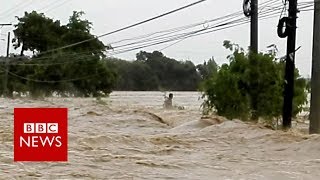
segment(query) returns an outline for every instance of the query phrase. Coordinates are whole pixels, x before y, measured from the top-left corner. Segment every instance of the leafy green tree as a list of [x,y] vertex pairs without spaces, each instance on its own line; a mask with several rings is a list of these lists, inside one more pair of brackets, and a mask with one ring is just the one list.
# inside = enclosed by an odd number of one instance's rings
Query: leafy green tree
[[205,81],[205,94],[207,98],[204,105],[210,109],[215,109],[219,115],[224,116],[230,119],[238,118],[247,119],[249,112],[249,103],[248,98],[249,98],[247,94],[243,92],[240,82],[241,78],[238,73],[231,72],[231,68],[228,64],[223,64],[216,75],[210,78]]
[[[80,19],[84,12],[74,12],[66,25],[61,25],[59,21],[55,21],[47,17],[43,14],[39,14],[34,11],[28,14],[27,11],[23,17],[18,18],[18,23],[14,32],[15,36],[14,41],[15,48],[21,48],[21,57],[23,57],[24,51],[33,51],[34,55],[28,60],[20,62],[27,66],[18,66],[12,69],[13,73],[26,79],[20,80],[26,87],[23,88],[33,96],[51,96],[54,92],[62,95],[85,96],[95,96],[108,95],[115,86],[117,76],[114,70],[109,68],[107,63],[104,60],[104,56],[105,47],[103,43],[90,33],[91,29],[92,23],[87,20]],[[50,50],[79,42],[80,41],[87,41],[68,48],[53,51]],[[17,81],[15,86],[9,86],[10,90],[15,91],[19,90]],[[19,79],[17,76],[11,78]]]
[[206,61],[202,64],[197,65],[196,67],[198,71],[199,72],[202,79],[203,80],[205,80],[211,77],[212,76],[216,75],[216,74],[218,70],[218,66],[213,57],[210,59],[206,62]]
[[155,74],[148,65],[141,61],[128,61],[116,59],[109,59],[108,62],[112,63],[112,67],[117,70],[116,71],[118,75],[118,79],[116,87],[117,90],[129,90],[138,91],[136,90],[145,91],[149,91],[158,90],[158,80]]
[[197,70],[195,65],[190,61],[178,61],[174,59],[166,57],[161,52],[155,51],[151,53],[143,52],[138,53],[137,60],[144,61],[155,73],[159,81],[159,88],[166,90],[195,90],[198,88],[201,78]]
[[116,88],[118,90],[183,90],[181,91],[190,90],[197,90],[199,83],[201,80],[200,74],[199,74],[195,65],[190,61],[178,61],[174,59],[166,57],[160,51],[155,51],[151,53],[143,51],[139,51],[136,55],[137,60],[132,62],[121,60],[116,59],[112,59],[109,61],[117,71],[119,77]]
[[[26,93],[28,92],[27,81],[24,79],[19,78],[12,76],[9,72],[7,77],[8,78],[7,83],[7,89],[6,96],[11,97],[13,97],[13,93],[15,92],[21,95]],[[33,69],[29,67],[21,66],[22,67],[18,66],[13,65],[9,66],[9,71],[13,73],[18,74],[33,73]],[[4,69],[8,68],[7,67],[3,60],[2,62],[0,65],[1,68],[0,73],[0,96],[4,94],[3,89],[4,91],[3,82],[5,74]],[[9,62],[20,61],[25,61],[28,59],[24,57],[17,58],[11,57],[7,58],[8,57],[2,59]],[[2,58],[0,56],[0,58],[1,60]]]
[[[213,76],[205,82],[205,94],[207,98],[206,103],[211,109],[215,109],[219,115],[225,116],[229,118],[239,118],[246,119],[249,117],[254,120],[258,120],[258,117],[263,117],[269,119],[281,116],[282,112],[284,81],[284,62],[276,60],[273,54],[250,54],[245,52],[239,45],[233,44],[226,40],[223,45],[234,53],[228,57],[230,63],[222,65],[216,76]],[[301,77],[297,69],[296,68],[295,77],[295,88],[293,110],[293,114],[296,115],[300,112],[307,99],[307,93],[306,89],[307,85],[306,80]]]
[[84,52],[88,54],[96,55],[101,57],[105,57],[103,53],[104,51],[105,53],[105,45],[93,35],[90,32],[92,28],[92,23],[87,20],[82,20],[81,17],[85,13],[83,12],[78,12],[74,11],[72,16],[69,19],[69,21],[67,25],[62,27],[63,29],[67,29],[67,30],[61,37],[63,44],[63,45],[67,45],[72,44],[83,41],[87,41],[87,42],[82,43],[72,47],[65,50],[63,51]]
[[25,51],[29,50],[35,52],[35,51],[40,52],[47,51],[45,50],[51,49],[60,45],[59,38],[65,31],[65,29],[61,28],[60,21],[53,21],[52,19],[48,18],[42,13],[38,14],[35,10],[30,13],[25,12],[25,14],[23,17],[17,18],[19,22],[15,25],[16,29],[13,31],[15,36],[13,40],[15,49],[21,48],[21,52],[20,55],[23,56]]

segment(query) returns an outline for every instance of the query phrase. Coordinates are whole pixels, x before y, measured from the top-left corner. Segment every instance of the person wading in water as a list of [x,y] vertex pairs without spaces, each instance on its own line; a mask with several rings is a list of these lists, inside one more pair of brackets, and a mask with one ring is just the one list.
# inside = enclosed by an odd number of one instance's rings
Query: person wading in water
[[171,92],[169,95],[169,97],[166,97],[165,95],[164,108],[167,109],[172,109],[173,107],[172,103],[173,95]]

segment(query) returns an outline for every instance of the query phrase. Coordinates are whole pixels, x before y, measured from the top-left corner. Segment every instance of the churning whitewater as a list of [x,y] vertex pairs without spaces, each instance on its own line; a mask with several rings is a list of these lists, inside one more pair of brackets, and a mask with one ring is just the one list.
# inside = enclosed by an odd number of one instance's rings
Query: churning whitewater
[[[201,102],[201,94],[194,92],[174,92],[174,104],[185,108],[178,110],[166,110],[162,109],[163,99],[163,92],[113,92],[109,98],[104,98],[100,101],[90,98],[51,98],[44,100],[14,99],[1,99],[0,112],[0,179],[139,179],[228,179],[318,179],[320,172],[320,136],[305,134],[299,129],[288,132],[270,130],[262,126],[242,122],[238,120],[231,121],[217,116],[202,117],[200,108]],[[65,107],[69,108],[68,127],[68,159],[67,163],[43,163],[13,162],[13,111],[14,107]],[[308,124],[301,124],[302,129]]]

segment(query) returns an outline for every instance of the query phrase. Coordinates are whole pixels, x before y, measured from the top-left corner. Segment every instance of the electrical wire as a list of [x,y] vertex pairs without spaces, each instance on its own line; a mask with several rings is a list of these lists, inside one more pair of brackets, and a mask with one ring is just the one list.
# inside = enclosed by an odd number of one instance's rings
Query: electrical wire
[[75,46],[81,44],[97,39],[103,37],[120,32],[146,23],[163,17],[177,12],[188,8],[201,3],[205,2],[207,0],[200,0],[196,2],[195,2],[179,8],[173,10],[157,16],[147,19],[131,25],[115,30],[98,36],[93,38],[82,41],[68,45],[58,48],[46,51],[47,52],[43,52],[40,54],[45,54],[47,53],[56,51],[61,50]]
[[[224,17],[230,17],[230,19],[229,20],[234,18],[236,16],[237,18],[240,12],[236,12],[222,17],[216,18],[212,20],[207,21],[207,22],[211,22],[219,20],[221,21],[225,21]],[[180,34],[178,35],[180,36],[173,36],[174,39],[169,39],[171,41],[181,38],[182,38],[191,34],[194,34],[199,31]],[[76,60],[74,61],[70,61],[62,63],[58,63],[40,64],[34,64],[37,65],[44,65],[42,66],[51,65],[57,65],[70,63],[75,62],[85,61],[83,60]],[[157,32],[155,33],[151,33],[154,34],[164,32],[169,32],[173,30],[180,30],[186,27],[192,27],[192,25],[191,25],[187,25],[187,26],[180,27],[164,31]],[[44,58],[34,58],[34,60],[47,59],[51,59],[47,57]],[[76,53],[77,57],[82,54],[86,54],[88,52],[85,52],[81,53]],[[147,43],[148,42],[152,40],[164,40],[162,39],[147,39]],[[233,22],[240,22],[238,21],[245,18],[240,18],[242,19],[237,19]],[[200,25],[204,23],[204,22],[200,23],[192,24],[194,25]],[[71,56],[75,56],[75,53],[70,53]],[[267,10],[275,10],[275,8],[270,8]],[[86,55],[82,57],[88,57],[92,55],[90,54],[91,55]],[[139,41],[139,43],[144,42],[146,42],[146,40],[142,41]],[[32,64],[25,64],[29,66],[34,65]],[[62,55],[66,56],[69,54],[63,54]],[[128,45],[132,45],[137,43],[138,42],[131,44]],[[23,64],[15,64],[18,65],[25,65]],[[166,37],[167,39],[167,40],[171,37]],[[136,38],[131,38],[132,40]],[[155,36],[158,37],[162,37],[160,36]],[[218,27],[221,26],[220,24]],[[202,31],[201,29],[200,33]],[[144,44],[143,48],[145,46]],[[146,37],[148,36],[143,36]],[[120,50],[123,51],[125,50]],[[229,23],[231,23],[230,21]],[[127,40],[126,38],[125,40]],[[123,41],[122,39],[121,41]],[[152,44],[154,44],[153,42]],[[132,49],[131,47],[130,49]],[[115,54],[114,52],[113,54]]]
[[[198,26],[204,24],[206,22],[212,22],[220,20],[223,21],[224,19],[222,18],[231,17],[237,17],[241,14],[241,10],[240,12],[236,12],[225,16],[223,17],[216,18],[211,20],[208,20],[204,22],[193,24],[185,26],[172,29],[158,32],[147,35],[144,35],[142,36],[129,39],[126,39],[115,42],[113,43],[121,42],[129,40],[139,39],[145,37],[147,37],[151,35],[165,32],[169,32],[168,34],[170,34],[170,33],[184,30],[189,29],[187,28]],[[275,1],[274,0],[272,1],[268,1],[260,4],[263,5],[267,5],[274,4]],[[44,58],[33,58],[34,60],[47,59],[51,59],[46,57]],[[143,42],[152,40],[156,40],[154,39],[149,39],[145,40],[140,42]],[[155,37],[160,37],[167,34],[161,34],[163,35],[161,35]],[[74,53],[69,54],[72,55],[74,55]],[[81,54],[83,53],[79,53],[77,54]],[[84,54],[86,53],[85,51]],[[128,45],[130,45],[129,43]]]
[[52,11],[66,4],[67,3],[69,3],[73,0],[66,0],[62,2],[61,3],[56,5],[57,6],[54,6],[51,8],[45,11],[44,13],[47,13]]
[[[187,38],[195,36],[196,35],[205,34],[207,33],[199,33],[205,30],[199,30],[201,31],[197,31],[186,34],[186,35],[174,37],[170,39],[165,39],[161,41],[148,43],[149,44],[143,44],[142,46],[138,46],[133,48],[128,49],[131,51],[131,50],[135,50],[141,48],[147,47],[151,45],[157,45],[159,44],[168,42],[181,39],[182,38]],[[229,26],[232,27],[237,26],[242,24],[241,21],[236,20],[232,23],[228,23],[222,24],[219,25],[208,29],[215,29],[209,32],[214,32],[220,30],[227,29],[222,27],[229,25],[231,25],[233,26]],[[127,49],[123,49],[119,51],[122,53],[123,53],[127,51]],[[120,52],[118,51],[110,54],[117,54]],[[220,29],[216,29],[214,28],[219,28],[217,27],[221,27]],[[244,22],[246,23],[250,22],[248,21]],[[234,25],[231,24],[236,23],[235,25]]]
[[40,11],[46,10],[55,5],[62,1],[63,0],[53,0],[53,2],[49,3],[41,8],[36,10],[38,12],[42,12]]
[[5,14],[6,16],[8,12],[9,14],[24,6],[24,5],[29,3],[27,2],[32,0],[27,0],[21,3],[15,4],[14,7],[7,10],[1,13],[0,14],[1,19]]
[[[152,43],[150,44],[140,46],[122,50],[120,51],[111,53],[111,55],[114,55],[124,53],[129,51],[136,50],[142,48],[151,46],[156,45],[163,43],[169,42],[171,40],[164,40],[166,41]],[[276,17],[278,12],[271,12],[276,9],[276,10],[280,10],[283,8],[279,7],[278,8],[274,8],[270,9],[270,11],[265,13],[262,17],[260,15],[260,19],[267,19],[271,18]],[[198,34],[192,35],[190,36],[192,37],[196,35],[206,34],[209,33],[228,28],[244,24],[249,22],[250,21],[241,22],[237,20],[235,21],[238,21],[237,24],[231,25],[229,27],[225,27],[220,29],[214,29],[214,30]],[[170,39],[173,41],[179,39],[177,38],[173,39]],[[185,37],[183,38],[189,38],[189,36]],[[269,16],[271,17],[268,17]]]
[[[119,46],[115,46],[114,49],[117,48],[130,45],[138,43],[148,42],[152,40],[157,40],[160,38],[150,38],[152,39],[147,39],[143,41],[140,41],[132,43],[126,44]],[[230,19],[222,19],[224,18],[220,19],[225,22],[226,21]],[[237,19],[234,21],[238,21],[241,19]],[[187,34],[185,33],[183,34],[179,34],[182,35]],[[167,38],[171,38],[169,37],[171,36],[167,37]],[[238,17],[237,15],[236,17]]]
[[6,18],[15,13],[16,13],[17,10],[20,9],[30,6],[33,3],[30,3],[34,0],[25,0],[24,2],[16,4],[14,7],[5,11],[0,14],[0,19],[2,20]]
[[[229,17],[229,20],[233,19],[233,21],[229,21],[228,23],[220,24],[216,24],[218,25],[208,28],[199,30],[181,34],[173,36],[165,37],[167,39],[164,39],[164,37],[161,39],[158,38],[162,36],[157,36],[158,39],[148,39],[147,41],[154,40],[158,40],[147,44],[143,44],[138,46],[130,47],[126,49],[121,49],[117,51],[110,53],[110,54],[114,55],[116,54],[123,53],[141,48],[152,46],[156,45],[173,41],[178,41],[173,44],[173,45],[178,43],[190,37],[195,37],[193,36],[205,34],[233,27],[244,24],[249,22],[246,18],[242,18],[234,19],[234,17],[240,12],[236,12],[222,17],[213,19],[214,20],[210,20],[207,22],[212,22],[215,20],[225,21],[224,17]],[[13,64],[15,65],[37,66],[36,65],[40,66],[61,65],[75,62],[86,61],[86,59],[80,60],[78,58],[90,57],[92,54],[82,56],[78,56],[86,53],[88,52],[84,52],[82,53],[77,53],[74,61],[70,61],[57,63],[31,64]],[[163,32],[169,32],[173,30],[180,30],[187,27],[191,27],[192,25],[187,25],[189,26],[180,27],[169,30],[157,32],[151,34],[155,34]],[[272,8],[268,8],[266,12],[260,13],[260,15],[266,14],[265,15],[265,16],[272,11],[281,9],[278,7],[274,7]],[[214,29],[214,30],[208,32],[200,33],[201,32],[206,30],[209,29]],[[146,39],[145,41],[139,41],[135,43],[128,45],[132,45],[137,44],[142,42],[146,42]],[[51,59],[49,58],[35,58],[35,60],[46,59]],[[199,25],[204,23],[202,22],[203,23],[199,23],[193,24],[194,25]],[[122,42],[129,39],[124,39],[126,40],[121,40],[117,42]],[[71,56],[75,56],[75,53],[70,53]],[[222,28],[218,29],[213,28],[218,28],[216,27],[222,27]],[[149,37],[145,35],[144,35],[144,37]],[[131,38],[132,40],[136,38]],[[141,38],[142,36],[138,37]],[[234,25],[232,24],[235,23]],[[223,28],[224,25],[225,27]],[[172,46],[171,44],[170,47]]]
[[[231,21],[227,23],[217,25],[213,28],[214,27],[210,27],[211,31],[205,31],[210,28],[208,28],[192,32],[187,35],[185,35],[182,39],[178,40],[175,44],[187,38],[201,35],[214,32],[217,31],[233,27],[248,23],[249,21],[248,19],[240,18]],[[33,79],[27,78],[8,71],[8,75],[9,74],[18,78],[26,80],[31,81],[42,83],[48,83],[67,82],[76,81],[78,80],[91,78],[96,76],[98,75],[87,76],[78,78],[70,79],[55,81],[48,81]],[[130,49],[119,51],[113,54],[118,54],[128,52],[133,50],[140,49],[145,47],[149,47],[155,45],[173,41],[178,39],[170,39],[165,41],[159,42],[157,42],[140,47],[134,47]],[[267,11],[268,12],[260,13],[259,19],[266,19],[276,17],[278,12],[272,12],[272,10],[281,10],[281,8],[272,8]],[[307,6],[303,6],[302,8],[305,8],[310,6],[311,5]],[[218,29],[213,29],[216,28],[219,27]],[[171,46],[174,45],[173,43]],[[182,37],[177,37],[180,38]]]

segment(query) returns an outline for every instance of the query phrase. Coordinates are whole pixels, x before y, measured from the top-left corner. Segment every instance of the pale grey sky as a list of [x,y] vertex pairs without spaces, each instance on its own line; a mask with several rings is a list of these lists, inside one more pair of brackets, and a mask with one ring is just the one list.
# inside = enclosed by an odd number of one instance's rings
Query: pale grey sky
[[[197,0],[94,0],[86,1],[84,0],[0,0],[1,7],[0,14],[0,23],[16,22],[14,16],[23,16],[24,11],[39,10],[49,17],[58,20],[65,24],[68,18],[74,10],[83,11],[87,14],[84,17],[93,23],[93,34],[98,35],[114,30],[163,13],[196,1]],[[101,38],[105,44],[119,40],[186,25],[196,23],[242,10],[242,0],[208,0],[205,2],[197,5],[190,8],[165,17],[125,31]],[[196,65],[214,56],[216,61],[220,64],[227,62],[226,56],[231,53],[222,47],[222,42],[227,39],[239,44],[246,49],[249,45],[249,23],[229,29],[187,39],[163,51],[166,56],[172,57],[178,60],[192,60]],[[296,65],[304,76],[311,75],[312,39],[313,11],[299,13],[297,37],[297,47],[301,46],[301,49],[297,52]],[[285,55],[286,51],[286,39],[282,39],[278,38],[276,30],[279,17],[266,20],[260,21],[259,26],[259,51],[265,51],[267,46],[271,44],[276,44],[280,50],[279,55]],[[135,59],[135,55],[139,50],[133,52],[117,55],[115,57],[131,60]],[[140,50],[151,51],[161,49],[171,43],[169,43],[146,48]],[[13,29],[13,27],[3,27],[1,30],[0,39],[6,39],[5,34]],[[4,56],[5,52],[6,41],[0,40],[0,54]],[[259,0],[260,4],[268,0]],[[299,0],[302,2],[307,0]]]

